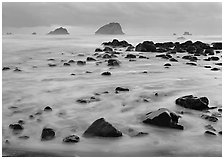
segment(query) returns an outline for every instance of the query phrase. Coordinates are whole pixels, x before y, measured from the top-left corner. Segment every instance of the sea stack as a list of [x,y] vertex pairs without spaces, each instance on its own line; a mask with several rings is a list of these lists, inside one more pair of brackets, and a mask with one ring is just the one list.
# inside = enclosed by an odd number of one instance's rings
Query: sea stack
[[124,34],[122,30],[121,25],[118,23],[113,23],[115,22],[111,23],[105,25],[98,29],[95,33],[96,35],[101,34],[117,35],[122,35]]
[[55,31],[51,31],[47,34],[50,35],[65,35],[69,34],[66,28],[61,27],[54,30]]

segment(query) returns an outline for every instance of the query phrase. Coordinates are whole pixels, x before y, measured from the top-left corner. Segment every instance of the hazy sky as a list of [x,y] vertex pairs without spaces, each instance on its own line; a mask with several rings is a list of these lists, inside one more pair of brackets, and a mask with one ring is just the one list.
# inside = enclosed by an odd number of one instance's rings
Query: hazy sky
[[2,17],[3,33],[7,32],[26,33],[37,32],[41,34],[45,34],[56,27],[61,26],[67,27],[68,31],[72,34],[93,34],[101,26],[110,22],[119,22],[126,34],[155,35],[169,35],[173,33],[181,34],[185,31],[189,31],[195,35],[221,35],[222,29],[222,4],[219,2],[202,2],[194,3],[196,2],[174,3],[162,2],[158,3],[152,2],[132,2],[127,3],[121,2],[104,2],[92,3],[88,2],[78,3],[79,2],[71,3],[61,3],[63,2],[54,3],[50,2],[46,3],[42,2],[34,3],[22,2],[18,3],[10,2],[11,3],[4,2],[3,5]]

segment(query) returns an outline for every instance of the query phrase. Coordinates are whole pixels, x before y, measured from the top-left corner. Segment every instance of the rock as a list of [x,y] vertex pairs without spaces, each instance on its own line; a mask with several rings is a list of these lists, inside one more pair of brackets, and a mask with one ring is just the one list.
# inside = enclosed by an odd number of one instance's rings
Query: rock
[[3,67],[2,69],[3,71],[10,70],[10,68],[8,67]]
[[212,42],[213,49],[218,50],[222,50],[222,42],[214,42],[213,44]]
[[211,71],[219,71],[221,69],[219,68],[212,68]]
[[213,131],[216,131],[212,125],[206,125],[205,128]]
[[120,92],[129,91],[129,89],[128,88],[116,87],[115,91],[116,93]]
[[222,112],[222,109],[220,108],[217,110],[220,112]]
[[73,60],[69,60],[68,63],[70,64],[71,63],[75,63],[75,61]]
[[196,53],[196,47],[192,45],[190,46],[188,46],[186,50],[187,52],[192,54],[195,53]]
[[88,129],[84,132],[84,136],[89,137],[95,136],[104,137],[118,137],[122,136],[122,133],[114,127],[103,118],[99,118],[101,119],[98,119],[92,123]]
[[156,52],[156,50],[157,52],[156,47],[152,41],[144,41],[143,43],[139,43],[135,48],[135,51],[144,52]]
[[170,58],[172,59],[169,59],[169,61],[173,62],[177,62],[179,61],[174,58]]
[[30,137],[25,135],[24,136],[20,136],[17,138],[22,139],[29,139]]
[[187,62],[186,64],[188,65],[197,66],[197,64],[192,62]]
[[119,66],[121,62],[119,60],[113,59],[109,59],[108,62],[108,66]]
[[147,57],[145,56],[140,55],[139,58],[144,59],[142,58],[147,59]]
[[9,128],[15,131],[19,131],[18,130],[20,131],[24,129],[22,125],[20,124],[16,124],[18,123],[14,124],[10,124],[9,127]]
[[75,76],[76,74],[75,73],[71,73],[70,75]]
[[208,135],[215,135],[215,136],[217,135],[213,132],[209,131],[205,131],[205,134]]
[[131,54],[127,54],[125,58],[136,58],[136,55]]
[[[160,55],[156,55],[156,57],[160,57],[164,59],[169,59],[170,57],[171,56],[169,56],[165,54],[158,54]],[[172,55],[171,57],[172,58]]]
[[87,71],[84,73],[93,73],[91,71]]
[[121,41],[117,40],[118,39],[113,39],[113,41],[111,42],[107,42],[101,43],[105,46],[108,46],[115,47],[116,50],[116,47],[132,47],[133,49],[133,46],[126,41],[125,40]]
[[14,70],[16,72],[21,72],[23,70],[20,70],[20,69],[16,67]]
[[206,68],[211,68],[211,66],[207,65],[203,66]]
[[77,65],[85,65],[86,63],[86,61],[77,61]]
[[165,66],[171,66],[171,64],[170,63],[166,63],[166,64],[163,65]]
[[204,97],[199,97],[201,98],[195,97],[192,95],[186,95],[188,96],[184,96],[177,99],[176,100],[175,102],[176,104],[186,108],[198,110],[205,110],[210,108],[208,106],[209,102],[208,98]]
[[44,108],[44,111],[49,112],[47,111],[52,111],[52,108],[48,106]]
[[215,65],[222,66],[222,63],[215,63]]
[[134,51],[134,48],[136,47],[132,46],[127,46],[129,47],[125,50],[128,51]]
[[95,52],[102,52],[103,50],[99,48],[97,48],[96,47]]
[[49,67],[54,67],[58,65],[55,64],[48,64]]
[[107,59],[112,58],[112,56],[108,54],[104,54],[102,57],[103,59]]
[[222,131],[217,132],[221,135],[222,135]]
[[218,61],[219,59],[219,57],[212,56],[211,58],[210,56],[210,60],[213,61]]
[[93,102],[97,102],[100,101],[100,98],[97,98],[93,96],[91,97],[90,97],[78,99],[75,101],[81,104],[85,104]]
[[178,123],[178,119],[181,117],[179,116],[173,112],[172,112],[165,108],[161,108],[156,111],[151,112],[147,113],[144,120],[143,119],[143,123],[157,125],[157,126],[168,127],[182,130],[185,128],[181,125],[176,124]]
[[68,29],[66,29],[62,27],[56,29],[53,31],[51,31],[47,34],[50,35],[64,35],[69,34],[67,30]]
[[24,120],[20,120],[19,119],[18,124],[22,125],[26,123],[25,122]]
[[214,55],[214,50],[210,48],[209,49],[205,49],[204,52],[206,54],[210,55]]
[[38,33],[34,32],[33,31],[32,35],[36,35]]
[[106,47],[102,50],[105,52],[112,52],[114,50],[110,47]]
[[98,29],[95,33],[96,35],[99,34],[110,34],[115,35],[124,34],[122,30],[121,25],[118,23],[111,23],[107,24]]
[[48,140],[52,140],[55,136],[55,131],[51,128],[45,128],[42,130],[41,139],[43,141]]
[[34,119],[34,116],[33,115],[29,115],[30,120],[31,119]]
[[204,120],[205,119],[212,122],[215,122],[219,119],[213,116],[211,116],[204,114],[201,116]]
[[112,74],[109,72],[104,72],[100,75],[106,76],[110,76]]
[[70,66],[70,64],[69,63],[65,63],[62,65],[66,66]]
[[87,60],[85,61],[95,61],[97,60],[91,57],[87,57]]
[[63,139],[63,142],[68,143],[75,143],[79,142],[80,138],[76,135],[70,135],[66,137]]
[[129,59],[129,62],[137,61],[135,59]]

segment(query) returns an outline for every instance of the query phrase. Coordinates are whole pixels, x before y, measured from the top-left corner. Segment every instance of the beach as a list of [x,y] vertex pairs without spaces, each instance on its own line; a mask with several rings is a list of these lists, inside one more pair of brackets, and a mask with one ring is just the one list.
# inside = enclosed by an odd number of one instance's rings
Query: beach
[[[102,43],[110,41],[114,39],[125,40],[134,46],[146,40],[157,42],[174,42],[178,41],[176,36],[138,36],[118,35],[106,36],[84,35],[61,35],[57,36],[43,35],[2,35],[2,65],[11,69],[2,72],[2,144],[3,156],[157,156],[176,156],[180,157],[191,156],[205,157],[210,156],[222,157],[222,136],[218,132],[222,130],[222,117],[217,117],[219,121],[213,122],[203,119],[201,115],[216,113],[222,108],[222,66],[215,64],[222,62],[222,52],[214,55],[219,57],[219,61],[206,61],[202,59],[213,56],[198,56],[197,66],[187,65],[186,60],[181,58],[188,52],[171,54],[173,58],[178,59],[178,63],[157,57],[158,52],[125,51],[127,48],[117,48],[117,58],[121,63],[119,67],[109,67],[103,58],[95,58],[95,48],[103,48]],[[145,124],[141,120],[147,112],[158,110],[160,108],[166,108],[180,115],[179,123],[184,126],[184,131]],[[122,132],[123,136],[116,138],[107,138],[99,137],[87,138],[83,136],[84,131],[98,118],[104,118]],[[176,99],[185,95],[204,96],[208,98],[210,107],[218,107],[207,111],[200,111],[184,108],[174,103]],[[199,40],[205,43],[221,42],[221,37],[213,36],[189,36],[184,40],[179,41],[184,42],[190,39],[194,42]],[[54,129],[56,134],[54,140],[41,141],[41,132],[44,127],[50,127]],[[8,125],[24,120],[24,128],[21,133],[15,135]],[[72,144],[62,143],[63,138],[71,134],[75,134],[81,138],[79,142]],[[204,134],[206,130],[206,125],[212,125],[216,130],[216,136]],[[89,103],[78,103],[77,99],[92,97],[100,99]],[[132,62],[124,56],[131,54],[146,56],[148,58],[137,58]],[[63,65],[70,60],[84,60],[87,64],[80,66],[74,62],[67,66]],[[148,135],[140,136],[132,136],[129,131],[131,129],[148,133]],[[115,93],[115,87],[122,87],[129,88],[128,92]],[[221,69],[216,71],[203,67],[206,65]],[[101,73],[107,71],[111,72],[111,76],[102,76]],[[47,105],[53,110],[49,112],[42,112]],[[86,61],[86,57],[94,57],[97,61]],[[172,64],[168,69],[163,65],[167,63]],[[25,135],[30,137],[28,139],[18,138]],[[56,67],[49,67],[49,64],[56,64]],[[17,67],[22,71],[13,71]],[[42,114],[35,114],[41,110]]]

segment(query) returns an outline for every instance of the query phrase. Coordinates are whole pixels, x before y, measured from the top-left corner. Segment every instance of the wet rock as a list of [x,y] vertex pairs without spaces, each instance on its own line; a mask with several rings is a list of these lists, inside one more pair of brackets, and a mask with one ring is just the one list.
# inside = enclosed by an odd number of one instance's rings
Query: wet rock
[[135,48],[135,51],[144,52],[156,52],[156,50],[157,52],[156,47],[152,41],[144,41],[143,43],[139,43]]
[[110,76],[112,74],[109,72],[104,72],[100,75],[106,76]]
[[165,66],[171,66],[171,64],[170,63],[166,63],[166,64],[163,65]]
[[3,67],[2,69],[3,71],[10,70],[10,68],[8,67]]
[[20,70],[20,69],[16,67],[14,70],[16,72],[21,72],[23,70]]
[[105,52],[112,52],[113,50],[113,49],[109,47],[106,47],[102,50]]
[[52,109],[52,108],[48,106],[44,108],[44,111],[48,112],[53,110]]
[[112,56],[108,54],[104,54],[102,57],[103,59],[107,59],[112,58]]
[[222,109],[220,108],[217,110],[220,112],[222,112]]
[[69,63],[65,63],[62,65],[66,66],[70,66],[70,64]]
[[99,48],[97,48],[96,47],[95,52],[102,52],[103,50]]
[[222,50],[222,42],[214,42],[213,44],[212,42],[213,49],[218,50]]
[[69,60],[68,63],[70,64],[71,63],[75,63],[75,61],[73,60]]
[[173,62],[177,62],[179,61],[174,58],[170,58],[172,59],[169,59],[169,61]]
[[41,139],[43,141],[48,140],[52,140],[55,136],[55,131],[51,128],[45,128],[42,130]]
[[63,140],[63,142],[68,143],[75,143],[79,142],[80,138],[76,135],[72,135],[65,137]]
[[206,68],[211,68],[211,66],[207,65],[203,66]]
[[212,135],[216,136],[216,133],[209,131],[205,131],[205,135]]
[[127,54],[125,58],[136,58],[136,55],[131,54]]
[[217,132],[221,135],[222,135],[222,131]]
[[20,130],[19,131],[24,129],[22,125],[20,124],[16,124],[18,123],[14,124],[10,124],[9,127],[11,129],[16,131]]
[[136,137],[145,136],[149,134],[146,132],[139,132],[135,135]]
[[192,54],[195,53],[196,53],[196,47],[192,45],[190,46],[188,46],[186,50],[187,52]]
[[126,91],[130,91],[129,90],[128,88],[116,87],[115,92],[117,93]]
[[108,62],[108,66],[119,66],[121,62],[119,60],[113,59],[109,59]]
[[192,95],[186,95],[188,96],[184,96],[177,99],[176,100],[175,102],[176,104],[186,108],[198,110],[205,110],[209,108],[208,106],[209,102],[208,98],[207,97],[203,97],[197,98],[199,97],[195,97]]
[[85,61],[95,61],[97,60],[91,57],[87,57],[87,60]]
[[19,119],[18,124],[22,125],[26,123],[25,122],[24,120],[20,120]]
[[222,65],[222,63],[215,63],[215,65],[223,66]]
[[22,139],[26,139],[24,140],[31,138],[29,136],[23,135],[25,136],[20,136],[17,138]]
[[204,114],[201,116],[204,120],[205,119],[209,121],[214,122],[218,121],[218,118],[217,118],[213,116],[209,116],[209,115]]
[[214,55],[214,50],[210,48],[209,49],[205,49],[204,52],[206,54],[210,55]]
[[219,71],[221,69],[219,68],[212,68],[211,71]]
[[212,125],[206,125],[205,128],[213,131],[216,131]]
[[219,57],[213,56],[209,58],[211,59],[209,60],[214,61],[218,61],[219,59]]
[[114,127],[103,118],[99,118],[101,119],[98,119],[92,123],[88,129],[84,132],[84,136],[89,137],[95,136],[104,137],[118,137],[122,136],[122,133]]
[[143,119],[143,123],[155,125],[163,127],[168,127],[182,130],[185,128],[181,125],[178,125],[178,119],[181,117],[179,116],[173,112],[172,112],[165,108],[161,108],[156,111],[151,112],[147,113],[144,120]]
[[192,62],[187,62],[186,64],[188,65],[197,66],[197,64]]
[[55,64],[48,64],[49,67],[54,67],[58,65]]
[[143,59],[147,59],[147,57],[145,56],[140,55],[139,58]]
[[86,61],[77,61],[77,65],[85,65],[86,63]]

